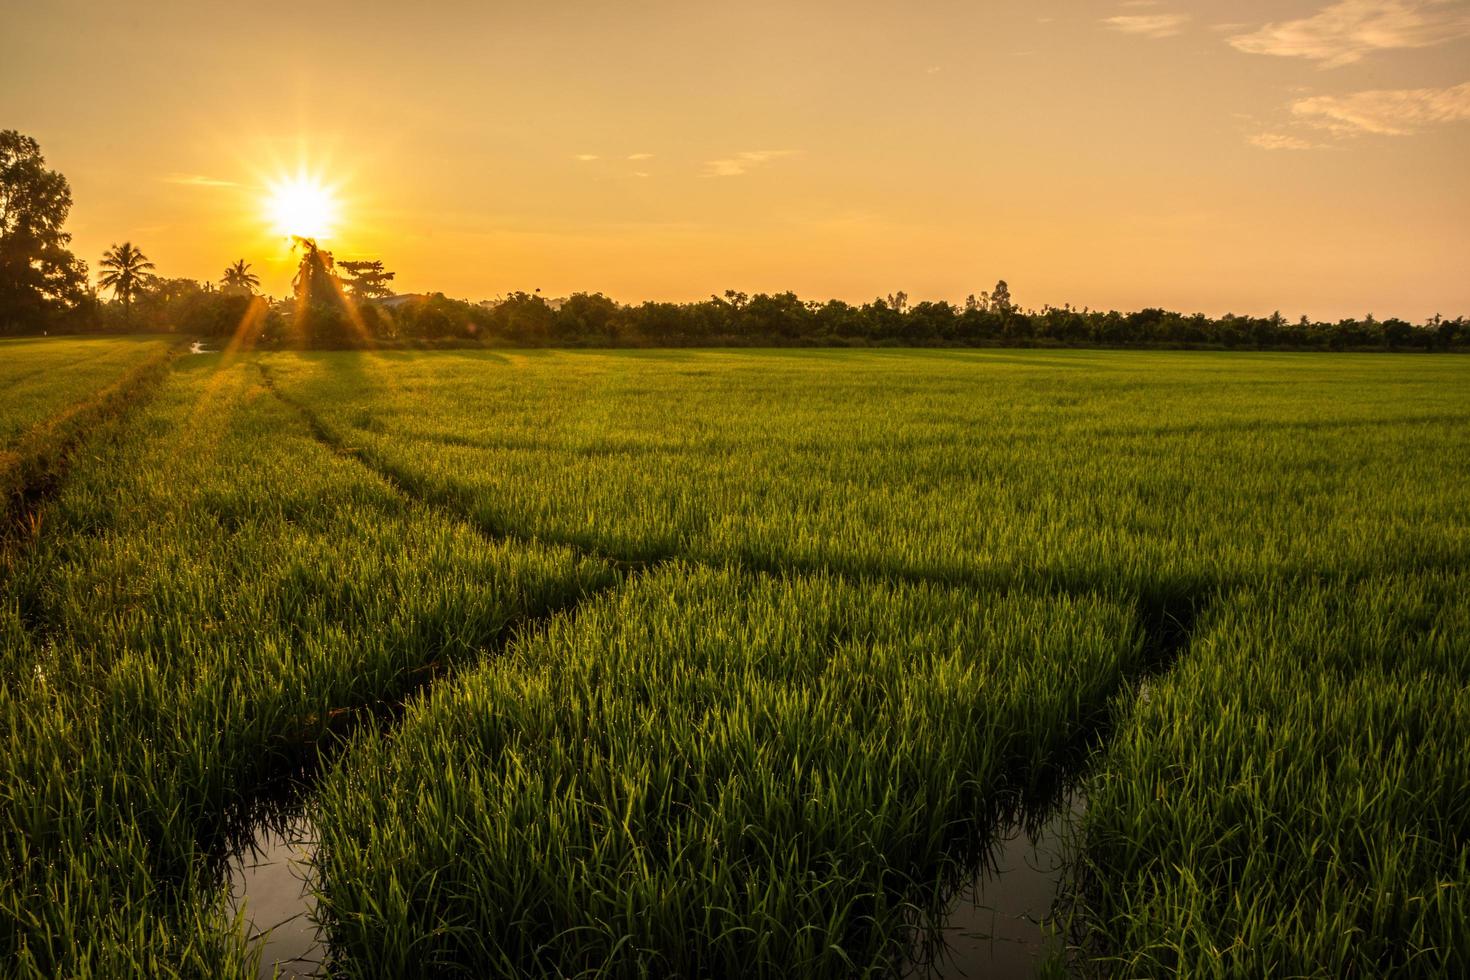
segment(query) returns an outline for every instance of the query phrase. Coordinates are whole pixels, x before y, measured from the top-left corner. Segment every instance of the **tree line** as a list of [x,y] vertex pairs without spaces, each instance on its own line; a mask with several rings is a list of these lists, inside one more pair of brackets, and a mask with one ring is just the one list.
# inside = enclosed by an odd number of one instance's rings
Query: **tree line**
[[1004,280],[956,305],[945,301],[911,302],[902,291],[859,304],[802,300],[792,292],[748,295],[731,289],[701,302],[621,304],[599,293],[578,293],[557,300],[522,291],[478,303],[438,294],[393,295],[394,276],[378,259],[338,260],[311,239],[296,239],[299,262],[291,297],[259,296],[259,280],[244,258],[227,265],[216,283],[160,276],[140,248],[126,241],[102,255],[96,289],[89,284],[86,264],[71,254],[63,227],[72,202],[66,178],[46,167],[35,140],[10,130],[0,134],[0,333],[156,331],[224,338],[255,346],[345,347],[492,344],[532,346],[1014,346],[1193,347],[1265,349],[1450,351],[1470,349],[1470,319],[1435,316],[1423,324],[1368,316],[1329,322],[1271,317],[1190,315],[1154,308],[1128,313],[1064,307],[1021,308]]

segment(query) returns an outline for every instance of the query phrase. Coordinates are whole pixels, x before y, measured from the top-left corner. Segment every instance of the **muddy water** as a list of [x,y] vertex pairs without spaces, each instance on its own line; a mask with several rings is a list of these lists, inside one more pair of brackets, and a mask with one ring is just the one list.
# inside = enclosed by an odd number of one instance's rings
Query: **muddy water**
[[933,953],[932,960],[911,973],[922,980],[963,980],[967,978],[993,978],[1007,980],[1035,977],[1042,970],[1064,972],[1064,942],[1052,918],[1056,903],[1066,883],[1067,867],[1064,851],[1065,833],[1086,808],[1082,794],[1073,794],[1060,805],[1034,834],[1018,826],[1005,829],[995,843],[990,866],[951,901],[942,933],[945,947]]
[[305,816],[297,815],[278,824],[259,826],[252,841],[229,863],[230,912],[243,910],[250,944],[261,949],[259,977],[301,978],[319,976],[326,949],[319,931],[312,919],[315,903],[311,888],[312,861],[316,846],[315,829]]

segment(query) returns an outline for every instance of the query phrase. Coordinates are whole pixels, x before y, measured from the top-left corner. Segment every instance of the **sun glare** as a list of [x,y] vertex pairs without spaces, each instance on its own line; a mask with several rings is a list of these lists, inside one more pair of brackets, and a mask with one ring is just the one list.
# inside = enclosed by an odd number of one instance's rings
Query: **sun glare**
[[334,191],[316,178],[303,173],[271,181],[267,186],[266,213],[276,230],[283,235],[317,239],[329,237],[337,224],[339,207]]

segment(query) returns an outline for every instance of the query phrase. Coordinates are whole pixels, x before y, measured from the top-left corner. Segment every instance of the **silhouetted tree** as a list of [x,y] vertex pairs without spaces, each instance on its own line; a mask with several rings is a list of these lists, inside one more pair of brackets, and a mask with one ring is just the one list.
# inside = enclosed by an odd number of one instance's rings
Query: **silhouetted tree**
[[134,299],[143,292],[154,278],[150,271],[156,267],[143,253],[129,242],[125,242],[120,245],[115,245],[105,253],[99,265],[104,271],[99,277],[99,286],[112,291],[116,299],[123,303],[125,314],[130,313]]
[[87,300],[86,266],[67,249],[71,236],[62,230],[72,204],[69,184],[61,174],[47,168],[36,141],[13,130],[0,131],[0,333],[37,328],[57,314],[71,311]]
[[235,295],[253,295],[260,282],[258,277],[249,271],[250,266],[243,258],[226,267],[220,283],[224,290]]
[[975,313],[988,311],[989,307],[990,293],[982,291],[980,294],[969,294],[966,298],[963,309],[964,313]]
[[340,283],[335,274],[332,254],[320,248],[313,238],[293,237],[293,249],[300,249],[301,255],[297,272],[293,279],[293,292],[299,306],[335,302],[340,296]]
[[332,253],[320,248],[311,238],[295,237],[293,247],[301,249],[301,259],[293,283],[294,299],[294,327],[300,341],[313,346],[332,346],[361,343],[365,340],[345,303],[341,282],[336,273]]
[[574,293],[564,301],[556,314],[557,339],[585,343],[616,343],[620,335],[618,324],[619,308],[615,302],[602,294]]
[[1008,285],[1005,280],[999,280],[990,296],[989,305],[990,309],[1003,315],[1011,312],[1014,308]]
[[385,271],[383,262],[379,260],[345,260],[337,263],[336,268],[344,272],[343,282],[352,297],[357,300],[380,299],[393,295],[393,290],[386,284],[395,278],[396,273]]

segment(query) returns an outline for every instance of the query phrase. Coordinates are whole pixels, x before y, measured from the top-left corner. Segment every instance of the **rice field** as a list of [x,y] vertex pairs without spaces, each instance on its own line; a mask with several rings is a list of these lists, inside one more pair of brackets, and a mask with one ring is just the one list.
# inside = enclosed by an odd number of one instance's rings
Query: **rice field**
[[[231,870],[263,827],[306,820],[314,832],[310,886],[321,975],[606,977],[1055,975],[1106,976],[1456,976],[1470,968],[1470,695],[1470,362],[1460,357],[1217,353],[712,351],[167,354],[147,341],[40,341],[8,346],[1,417],[22,435],[115,385],[112,410],[89,413],[44,493],[16,492],[29,533],[6,541],[0,626],[0,959],[14,976],[270,976],[274,968],[246,904],[231,900]],[[1050,946],[1004,975],[931,954],[959,895],[1005,886],[994,856],[1003,831],[1051,820],[1066,823],[1066,870],[1047,924]]]
[[65,456],[87,430],[97,425],[108,413],[121,410],[137,388],[145,387],[157,374],[168,354],[164,342],[143,338],[24,339],[0,338],[0,390],[6,394],[0,405],[0,510],[7,517],[14,510],[25,509],[24,497],[48,489],[57,478]]

